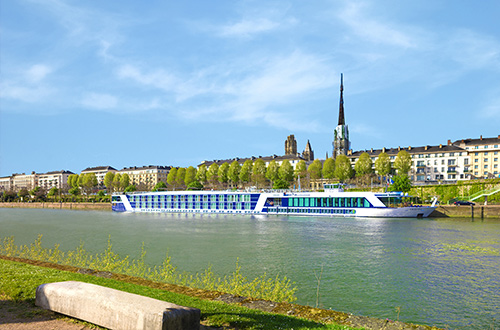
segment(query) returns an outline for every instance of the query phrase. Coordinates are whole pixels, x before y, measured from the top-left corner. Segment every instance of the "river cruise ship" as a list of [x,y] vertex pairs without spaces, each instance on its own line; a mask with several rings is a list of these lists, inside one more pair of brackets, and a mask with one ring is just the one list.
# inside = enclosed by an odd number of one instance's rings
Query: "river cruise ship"
[[378,193],[370,192],[345,192],[340,184],[326,184],[322,192],[285,191],[181,191],[143,192],[112,195],[112,210],[119,212],[152,212],[175,213],[212,213],[290,215],[348,217],[399,217],[422,218],[427,217],[436,209],[435,200],[431,206],[418,206],[409,204],[403,194],[399,192]]

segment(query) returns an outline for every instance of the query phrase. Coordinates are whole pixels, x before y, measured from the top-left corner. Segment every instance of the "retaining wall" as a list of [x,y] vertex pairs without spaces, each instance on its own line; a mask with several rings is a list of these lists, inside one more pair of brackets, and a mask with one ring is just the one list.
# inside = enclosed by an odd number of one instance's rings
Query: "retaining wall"
[[38,208],[55,209],[90,210],[98,210],[111,211],[111,203],[67,203],[69,202],[61,203],[52,203],[54,202],[46,203],[41,202],[25,203],[21,203],[16,202],[12,203],[0,203],[0,208]]
[[477,204],[473,206],[456,206],[452,205],[440,206],[432,213],[431,213],[430,217],[452,217],[475,218],[500,218],[500,205],[479,205]]

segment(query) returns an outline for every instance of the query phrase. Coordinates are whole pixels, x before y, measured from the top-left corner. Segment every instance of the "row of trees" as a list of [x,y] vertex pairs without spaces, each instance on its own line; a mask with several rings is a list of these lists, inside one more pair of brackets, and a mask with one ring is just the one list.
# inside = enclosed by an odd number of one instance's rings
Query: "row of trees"
[[111,196],[107,196],[103,190],[98,191],[97,194],[82,196],[77,196],[80,194],[74,191],[72,195],[67,193],[73,188],[60,189],[53,187],[48,191],[42,187],[36,187],[30,190],[23,188],[16,192],[12,190],[0,192],[0,201],[3,202],[75,202],[109,202]]
[[[267,167],[262,159],[248,160],[241,164],[236,160],[231,163],[224,163],[220,165],[213,163],[209,166],[202,165],[197,169],[192,166],[185,168],[172,168],[167,177],[167,184],[173,189],[183,189],[191,187],[230,188],[253,186],[260,188],[272,187],[278,189],[288,188],[293,184],[307,185],[310,180],[329,179],[344,182],[354,179],[359,183],[368,182],[377,176],[384,177],[396,171],[398,175],[395,181],[399,182],[401,178],[406,177],[405,182],[410,180],[407,175],[411,167],[411,156],[405,151],[400,151],[393,164],[387,153],[381,153],[374,165],[368,153],[363,153],[353,167],[348,157],[343,155],[338,156],[335,160],[332,158],[326,159],[323,163],[318,160],[313,161],[308,167],[302,159],[294,168],[287,159],[280,164],[273,159]],[[153,190],[166,189],[167,185],[160,182]]]

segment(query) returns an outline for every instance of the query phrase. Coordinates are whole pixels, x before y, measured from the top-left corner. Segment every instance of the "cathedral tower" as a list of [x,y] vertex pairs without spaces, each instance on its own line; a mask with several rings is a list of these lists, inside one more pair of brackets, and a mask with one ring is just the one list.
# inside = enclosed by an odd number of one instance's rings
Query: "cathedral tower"
[[286,142],[285,140],[285,155],[291,155],[296,156],[297,154],[297,143],[294,137],[294,135],[289,135],[287,138]]
[[332,144],[333,146],[333,152],[332,157],[335,159],[339,155],[346,155],[350,147],[349,134],[348,126],[345,123],[344,111],[343,90],[343,74],[341,74],[340,92],[339,115],[338,124],[334,131],[334,139]]
[[302,155],[303,158],[307,161],[313,161],[314,159],[314,153],[310,144],[309,139],[306,145],[305,149]]

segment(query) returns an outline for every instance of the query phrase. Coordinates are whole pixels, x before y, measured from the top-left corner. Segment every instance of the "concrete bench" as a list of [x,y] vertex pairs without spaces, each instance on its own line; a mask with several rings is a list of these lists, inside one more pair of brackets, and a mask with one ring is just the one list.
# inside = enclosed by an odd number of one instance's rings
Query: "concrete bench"
[[129,330],[146,329],[170,329],[189,330],[194,329],[199,330],[200,324],[200,309],[185,307],[163,301],[92,284],[74,281],[41,284],[36,291],[36,305],[41,307],[104,327],[111,329]]

